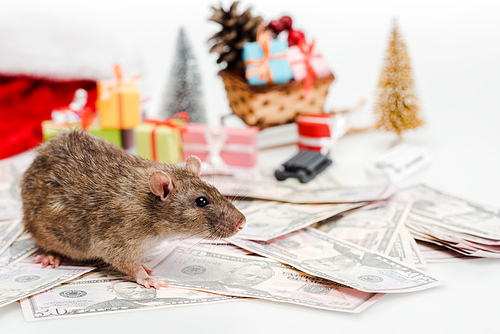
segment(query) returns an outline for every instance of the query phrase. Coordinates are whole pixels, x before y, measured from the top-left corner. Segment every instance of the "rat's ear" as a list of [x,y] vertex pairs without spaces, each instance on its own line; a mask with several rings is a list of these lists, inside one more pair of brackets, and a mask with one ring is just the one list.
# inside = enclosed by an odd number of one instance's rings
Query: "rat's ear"
[[187,170],[200,177],[201,173],[201,160],[196,156],[192,155],[188,157],[186,161],[186,166]]
[[151,191],[157,196],[159,196],[162,202],[165,202],[169,193],[174,190],[174,188],[170,178],[167,174],[162,171],[155,171],[150,174],[149,179],[149,183]]

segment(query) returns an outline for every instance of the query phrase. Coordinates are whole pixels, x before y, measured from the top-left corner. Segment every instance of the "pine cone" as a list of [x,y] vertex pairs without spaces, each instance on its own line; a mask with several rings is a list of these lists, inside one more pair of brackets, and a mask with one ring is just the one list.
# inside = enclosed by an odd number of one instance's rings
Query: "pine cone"
[[210,52],[215,52],[219,54],[218,63],[226,63],[226,69],[232,72],[244,73],[244,64],[241,55],[244,43],[256,41],[257,32],[263,21],[260,16],[254,17],[252,16],[250,8],[245,11],[241,14],[237,14],[237,9],[238,1],[232,3],[231,8],[225,12],[221,5],[219,9],[212,7],[214,10],[213,16],[208,20],[221,24],[222,29],[211,37],[208,41],[213,43]]

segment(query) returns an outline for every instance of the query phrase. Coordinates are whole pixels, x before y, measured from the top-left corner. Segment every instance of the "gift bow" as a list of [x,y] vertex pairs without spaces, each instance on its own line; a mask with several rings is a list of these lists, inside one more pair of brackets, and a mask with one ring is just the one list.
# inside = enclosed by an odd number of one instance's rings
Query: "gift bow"
[[306,68],[306,75],[303,80],[304,96],[307,97],[312,97],[312,91],[314,79],[317,75],[311,64],[312,58],[319,55],[313,55],[314,46],[315,42],[314,40],[308,45],[305,39],[301,39],[297,45],[303,54],[305,59],[299,61],[304,63]]
[[186,112],[182,111],[182,112],[177,113],[165,120],[149,119],[145,119],[145,123],[149,123],[155,125],[151,132],[151,152],[152,150],[151,157],[152,161],[157,161],[157,155],[155,135],[158,127],[164,125],[176,129],[182,130],[185,128],[186,124],[189,120],[189,116]]
[[286,53],[284,52],[273,55],[270,54],[271,44],[272,40],[269,34],[261,30],[257,35],[257,43],[259,43],[262,49],[263,53],[263,57],[260,59],[245,60],[245,66],[247,67],[255,64],[256,66],[246,71],[246,78],[247,80],[255,74],[258,73],[258,79],[262,81],[267,78],[269,83],[272,84],[273,82],[269,62],[270,60],[281,59],[286,58]]

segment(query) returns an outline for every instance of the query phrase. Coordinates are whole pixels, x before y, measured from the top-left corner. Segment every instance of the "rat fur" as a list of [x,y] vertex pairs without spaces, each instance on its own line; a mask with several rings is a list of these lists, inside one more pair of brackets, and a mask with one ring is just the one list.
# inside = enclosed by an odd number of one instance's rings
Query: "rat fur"
[[193,155],[187,159],[185,167],[176,165],[153,162],[128,153],[122,149],[86,132],[80,131],[67,131],[60,134],[40,146],[33,162],[23,176],[21,183],[25,229],[48,255],[42,257],[44,265],[58,266],[61,256],[77,260],[100,259],[147,287],[152,286],[157,288],[165,282],[152,279],[149,275],[151,271],[139,263],[140,256],[166,239],[195,237],[213,239],[230,237],[242,229],[246,218],[214,187],[200,179],[201,161]]

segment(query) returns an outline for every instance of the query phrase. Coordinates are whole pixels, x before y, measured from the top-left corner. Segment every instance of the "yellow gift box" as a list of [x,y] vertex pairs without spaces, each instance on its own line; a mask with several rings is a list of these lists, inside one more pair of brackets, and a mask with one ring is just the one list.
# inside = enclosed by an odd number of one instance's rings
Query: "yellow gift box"
[[99,114],[99,124],[102,129],[132,129],[141,123],[140,100],[140,94],[138,86],[135,80],[123,81],[122,76],[121,67],[116,64],[115,69],[116,80],[112,81],[101,81],[97,82],[97,90],[96,109]]

